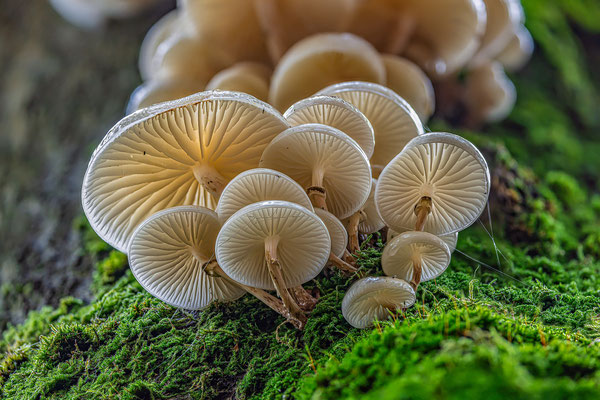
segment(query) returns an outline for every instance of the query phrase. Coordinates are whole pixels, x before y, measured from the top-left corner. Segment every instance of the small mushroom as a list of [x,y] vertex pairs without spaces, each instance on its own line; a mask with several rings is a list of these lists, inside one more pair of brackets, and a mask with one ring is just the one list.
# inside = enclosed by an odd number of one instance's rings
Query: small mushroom
[[462,137],[448,133],[428,133],[412,140],[386,167],[380,175],[375,192],[375,203],[379,214],[389,228],[401,232],[408,230],[423,230],[438,235],[445,235],[465,229],[476,221],[486,206],[490,187],[489,169],[485,160],[477,148],[471,143]]
[[320,124],[306,124],[290,128],[278,135],[265,149],[260,162],[261,167],[270,168],[285,173],[301,185],[307,192],[314,206],[331,211],[337,218],[346,218],[355,213],[365,202],[369,194],[371,182],[371,173],[368,159],[364,152],[356,142],[342,132],[332,127]]
[[427,232],[409,231],[400,234],[387,244],[382,255],[381,263],[383,270],[386,275],[396,277],[404,280],[410,283],[411,287],[416,291],[419,283],[431,280],[442,274],[447,268],[450,262],[451,254],[447,245],[443,240],[436,236]]
[[179,99],[193,94],[202,91],[204,84],[194,81],[188,81],[183,77],[180,77],[167,80],[149,80],[137,87],[131,95],[127,106],[126,113],[130,114],[140,109],[148,107],[152,105],[168,101]]
[[251,95],[261,100],[266,101],[268,97],[269,83],[271,72],[270,68],[263,64],[254,62],[241,62],[219,72],[210,80],[206,86],[206,90],[214,90],[214,89],[243,92]]
[[355,328],[362,329],[372,326],[375,321],[389,319],[391,315],[410,307],[415,303],[416,297],[413,288],[404,280],[388,277],[368,277],[359,280],[352,285],[348,290],[345,295],[342,302],[342,313],[347,322]]
[[372,179],[371,191],[367,200],[358,212],[354,214],[349,218],[344,221],[348,230],[350,252],[355,253],[360,250],[358,237],[358,233],[369,234],[374,233],[384,228],[385,224],[379,215],[375,206],[374,197],[377,181],[376,179]]
[[138,65],[141,77],[144,80],[150,79],[152,67],[153,59],[160,45],[166,41],[178,31],[182,23],[185,24],[186,19],[182,17],[178,9],[175,9],[166,14],[155,23],[148,31],[141,44],[138,60]]
[[351,104],[337,97],[325,96],[314,96],[309,98],[301,100],[293,105],[284,113],[284,117],[293,126],[311,123],[318,123],[331,126],[340,130],[356,141],[370,159],[373,153],[375,144],[373,127],[367,118],[355,107]]
[[317,276],[328,261],[331,250],[331,241],[326,227],[319,217],[304,207],[293,203],[282,201],[266,201],[249,205],[238,211],[225,222],[218,236],[216,246],[216,257],[219,264],[227,275],[237,282],[249,286],[267,290],[275,289],[293,318],[301,321],[305,320],[305,315],[287,289],[297,287]]
[[83,209],[94,230],[111,246],[124,251],[134,229],[147,218],[160,210],[181,205],[199,205],[214,209],[221,192],[228,182],[241,172],[258,166],[259,158],[267,144],[289,125],[281,115],[267,104],[242,93],[208,91],[172,102],[162,103],[129,115],[111,129],[93,155],[85,175],[82,190]]
[[521,24],[513,33],[513,36],[504,49],[496,58],[504,67],[507,71],[515,71],[522,68],[532,56],[534,48],[534,41],[529,31]]
[[352,265],[341,259],[345,253],[348,240],[348,234],[344,226],[340,220],[332,214],[322,209],[318,208],[314,211],[324,223],[329,233],[331,241],[331,252],[329,258],[329,262],[344,273],[351,274],[355,273],[358,270]]
[[[458,237],[458,231],[450,234],[438,236],[441,240],[445,242],[449,249],[452,254],[456,248]],[[398,232],[388,228],[387,237],[387,243],[391,242],[392,240],[403,232]]]
[[385,83],[385,69],[376,50],[364,39],[347,33],[323,33],[308,37],[296,43],[286,52],[275,69],[273,74],[270,88],[269,101],[276,108],[283,111],[299,100],[310,96],[322,88],[338,82],[359,80],[380,83]]
[[422,124],[417,114],[408,103],[392,90],[381,85],[365,82],[344,82],[324,88],[317,94],[339,97],[357,107],[371,123],[374,130],[375,142],[375,148],[371,159],[371,164],[384,166],[397,154],[402,150],[408,141],[424,132]]

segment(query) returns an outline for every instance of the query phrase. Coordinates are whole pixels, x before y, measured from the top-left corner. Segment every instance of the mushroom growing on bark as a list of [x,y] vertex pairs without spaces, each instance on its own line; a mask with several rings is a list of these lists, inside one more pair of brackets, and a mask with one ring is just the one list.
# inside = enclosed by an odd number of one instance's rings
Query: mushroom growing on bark
[[133,230],[144,220],[160,210],[181,205],[199,205],[214,209],[221,191],[229,181],[241,172],[258,166],[259,158],[267,144],[288,126],[282,116],[269,105],[245,94],[233,92],[203,92],[180,100],[159,104],[132,114],[116,124],[93,154],[84,178],[82,193],[83,208],[93,229],[110,245],[122,251],[126,249]]
[[344,273],[351,274],[357,271],[355,267],[342,259],[346,250],[348,239],[348,234],[344,226],[339,219],[329,212],[319,208],[314,210],[324,223],[329,233],[331,241],[331,252],[329,258],[329,262]]

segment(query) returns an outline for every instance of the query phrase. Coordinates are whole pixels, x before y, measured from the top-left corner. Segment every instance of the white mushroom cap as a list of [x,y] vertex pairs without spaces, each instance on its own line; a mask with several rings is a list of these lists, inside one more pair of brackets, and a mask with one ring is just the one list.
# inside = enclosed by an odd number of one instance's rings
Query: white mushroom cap
[[352,285],[348,290],[345,295],[342,302],[342,313],[347,322],[355,328],[363,329],[373,325],[376,320],[386,320],[390,318],[390,313],[411,307],[415,302],[416,298],[414,290],[406,281],[399,279],[387,277],[368,277],[359,280]]
[[374,199],[377,181],[376,179],[372,179],[372,184],[368,199],[362,207],[362,210],[366,218],[359,223],[358,228],[359,232],[364,234],[368,234],[376,232],[385,227],[385,223],[384,222],[379,215],[377,211]]
[[411,230],[415,228],[417,217],[414,209],[423,197],[431,198],[432,208],[425,222],[424,230],[437,235],[445,235],[465,229],[476,221],[486,206],[490,188],[490,178],[487,163],[477,148],[471,143],[462,137],[448,133],[428,133],[412,140],[401,153],[388,164],[379,177],[375,195],[375,202],[380,215],[388,227],[397,231]]
[[468,75],[465,80],[464,102],[468,111],[468,118],[473,125],[482,122],[497,122],[507,117],[512,110],[516,101],[516,89],[512,81],[508,78],[499,62],[495,61],[489,62],[489,61],[480,64],[470,70]]
[[220,266],[232,279],[245,285],[267,290],[274,290],[275,286],[269,274],[265,257],[265,240],[276,237],[278,240],[277,255],[286,287],[296,287],[316,277],[327,263],[331,249],[331,242],[326,226],[316,214],[297,204],[283,201],[264,201],[247,206],[237,212],[225,222],[218,236],[216,246],[216,256]]
[[240,297],[246,292],[241,288],[220,277],[214,277],[204,271],[203,266],[214,258],[215,241],[220,228],[216,213],[203,207],[183,206],[164,210],[155,214],[143,222],[133,233],[128,252],[128,257],[132,272],[139,283],[152,295],[173,306],[191,310],[200,310],[216,300],[231,301]]
[[502,52],[495,58],[502,63],[505,68],[510,71],[515,71],[523,67],[532,56],[534,48],[534,41],[529,31],[521,24],[513,33],[513,36]]
[[298,42],[287,51],[275,69],[270,86],[269,102],[280,110],[285,110],[298,100],[311,96],[317,91],[336,82],[357,80],[381,83],[385,83],[385,68],[376,51],[368,42],[361,38],[347,33],[324,33],[311,36]]
[[312,186],[319,186],[325,189],[327,209],[338,218],[346,218],[356,212],[365,202],[369,194],[371,183],[371,173],[368,159],[364,152],[356,142],[342,132],[332,127],[320,124],[307,124],[287,129],[275,138],[266,148],[260,161],[260,166],[283,172],[307,189]]
[[71,23],[81,28],[91,29],[100,28],[109,18],[126,18],[132,16],[155,3],[159,0],[49,0],[56,11],[64,18]]
[[374,132],[370,122],[356,107],[342,99],[337,97],[327,96],[314,96],[299,101],[290,107],[284,114],[284,116],[292,126],[310,123],[318,123],[331,126],[338,129],[346,134],[358,143],[370,159],[374,151],[375,143]]
[[282,173],[274,170],[263,168],[256,168],[241,173],[231,180],[225,188],[219,199],[216,210],[222,224],[237,211],[248,205],[262,201],[271,200],[280,200],[287,201],[301,205],[311,211],[313,211],[313,207],[309,198],[305,191],[299,184],[289,177]]
[[375,149],[371,160],[371,164],[385,165],[397,154],[402,150],[408,141],[424,132],[422,124],[417,114],[408,103],[392,90],[381,85],[365,82],[344,82],[324,88],[318,94],[340,97],[357,107],[367,118],[373,126],[375,138]]
[[269,83],[271,72],[270,68],[263,64],[254,62],[241,62],[219,72],[207,83],[206,90],[211,90],[215,89],[244,92],[253,96],[261,100],[266,101],[268,97]]
[[331,253],[340,258],[344,255],[348,242],[348,234],[343,224],[339,219],[329,212],[318,208],[317,207],[314,211],[321,219],[327,228],[331,241]]
[[390,88],[410,104],[423,122],[427,121],[433,113],[435,108],[435,99],[434,90],[431,81],[423,71],[413,62],[405,58],[394,55],[381,55],[386,69],[386,75],[387,81],[386,86]]
[[410,282],[413,278],[414,267],[415,263],[419,263],[422,270],[420,280],[422,282],[431,280],[442,274],[447,268],[450,262],[451,254],[447,244],[440,238],[432,234],[426,232],[412,231],[408,231],[400,234],[387,244],[382,255],[381,263],[384,273],[389,276],[393,276]]
[[151,74],[153,58],[156,54],[158,47],[170,37],[180,28],[180,24],[183,22],[178,9],[175,9],[166,14],[155,23],[148,31],[142,42],[139,53],[138,64],[140,74],[143,80],[148,80]]
[[269,105],[245,94],[232,92],[203,92],[186,98],[156,105],[132,114],[116,124],[93,154],[84,178],[82,193],[83,209],[93,229],[110,245],[122,251],[126,249],[132,232],[144,220],[160,210],[181,205],[198,205],[215,208],[219,189],[241,172],[256,167],[266,145],[280,132],[288,126],[282,116]]
[[[438,236],[441,240],[445,242],[449,249],[452,254],[456,248],[458,237],[458,231],[450,234]],[[387,242],[391,242],[392,240],[403,232],[398,232],[388,228],[387,238]]]
[[152,105],[168,101],[179,99],[193,94],[202,91],[204,84],[201,82],[190,81],[178,78],[177,79],[161,80],[149,80],[137,87],[131,95],[128,103],[126,113],[129,114],[140,109],[148,107]]

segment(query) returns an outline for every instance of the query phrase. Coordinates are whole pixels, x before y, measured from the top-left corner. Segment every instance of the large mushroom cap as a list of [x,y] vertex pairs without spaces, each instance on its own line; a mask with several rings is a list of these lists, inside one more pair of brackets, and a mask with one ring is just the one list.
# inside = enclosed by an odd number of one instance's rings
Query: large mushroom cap
[[289,49],[282,58],[274,71],[270,87],[269,102],[280,110],[284,110],[297,101],[310,96],[319,90],[327,86],[338,82],[359,80],[380,83],[385,83],[385,70],[376,50],[362,38],[346,33],[325,33],[311,36],[297,43]]
[[356,107],[338,97],[324,96],[315,96],[301,100],[290,107],[284,114],[284,116],[292,126],[310,123],[318,123],[331,126],[338,129],[348,135],[359,144],[369,158],[373,155],[375,144],[374,132],[370,122]]
[[530,59],[534,49],[534,41],[529,31],[524,26],[521,25],[513,32],[513,36],[504,49],[496,58],[508,71],[515,71],[523,67],[528,60]]
[[266,65],[254,62],[241,62],[219,72],[207,83],[206,90],[211,90],[215,89],[244,92],[264,101],[268,99],[269,82],[271,71]]
[[268,145],[263,154],[259,166],[280,171],[291,177],[303,187],[307,189],[315,185],[314,181],[322,181],[322,187],[326,192],[326,202],[328,210],[339,218],[346,218],[358,210],[365,202],[369,194],[371,179],[371,173],[368,159],[364,152],[356,142],[342,132],[332,127],[320,124],[307,124],[287,129],[279,135]]
[[316,214],[297,204],[283,201],[266,201],[249,205],[238,211],[225,222],[218,236],[216,246],[216,257],[222,269],[234,280],[248,286],[269,290],[276,289],[269,274],[265,256],[265,239],[274,238],[278,239],[277,255],[286,287],[296,287],[316,277],[327,262],[331,248],[330,238],[326,226]]
[[119,250],[125,250],[133,230],[144,220],[160,210],[181,205],[199,205],[214,208],[218,194],[216,184],[224,185],[241,172],[258,166],[259,158],[267,144],[288,125],[281,115],[267,104],[245,94],[230,92],[203,92],[186,98],[141,110],[125,118],[109,132],[92,157],[85,175],[82,190],[83,208],[94,230],[108,243]]
[[130,114],[140,109],[148,107],[155,104],[178,99],[191,95],[203,89],[203,83],[185,80],[184,77],[165,80],[149,80],[137,87],[131,95],[128,103],[126,113]]
[[474,223],[486,206],[490,185],[490,178],[487,163],[477,148],[464,138],[448,133],[428,133],[412,140],[401,153],[390,162],[380,175],[375,194],[375,202],[380,215],[388,227],[397,231],[414,230],[417,220],[415,208],[423,197],[429,197],[431,201],[431,211],[426,219],[424,230],[437,235],[444,235],[462,230]]
[[330,236],[331,242],[331,253],[340,258],[344,255],[348,242],[348,234],[343,224],[339,219],[329,212],[316,207],[315,212],[326,226]]
[[262,201],[273,200],[280,200],[287,201],[301,205],[309,210],[313,211],[313,207],[309,198],[305,191],[299,184],[289,177],[282,173],[274,170],[263,168],[258,168],[243,172],[230,181],[223,191],[216,208],[219,220],[223,223],[237,211],[248,205]]
[[[458,231],[450,234],[438,236],[441,240],[445,242],[449,249],[452,254],[456,248],[458,237]],[[388,228],[387,237],[387,242],[391,242],[392,240],[403,232],[398,232]]]
[[399,153],[412,138],[423,133],[423,127],[418,116],[408,103],[392,90],[381,85],[365,82],[344,82],[324,88],[318,94],[340,97],[357,107],[367,118],[373,126],[375,139],[375,149],[371,159],[371,164],[386,165],[395,155]]
[[432,234],[426,232],[412,231],[407,231],[399,235],[387,244],[382,255],[382,267],[385,274],[389,276],[393,276],[410,282],[413,278],[414,264],[418,263],[421,268],[420,282],[431,280],[442,274],[447,268],[450,262],[451,254],[447,244],[440,238]]
[[363,329],[373,325],[376,320],[386,320],[391,317],[391,312],[396,312],[410,307],[414,304],[416,299],[414,290],[406,281],[399,279],[387,277],[368,277],[355,282],[347,291],[342,302],[342,313],[347,322],[355,328]]
[[209,275],[203,270],[204,265],[214,259],[215,241],[220,228],[216,213],[203,207],[189,206],[181,206],[161,211],[143,222],[133,233],[128,253],[128,257],[132,272],[139,283],[152,295],[173,306],[191,310],[202,309],[215,300],[229,301],[241,297],[245,292],[241,287],[228,282],[222,278]]

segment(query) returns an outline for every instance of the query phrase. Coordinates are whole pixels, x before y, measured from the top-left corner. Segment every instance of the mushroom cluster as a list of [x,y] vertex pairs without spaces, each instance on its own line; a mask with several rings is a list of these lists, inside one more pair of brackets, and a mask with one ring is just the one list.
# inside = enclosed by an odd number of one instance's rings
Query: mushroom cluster
[[179,98],[204,90],[216,89],[242,91],[268,102],[282,112],[295,103],[334,83],[364,81],[385,85],[406,100],[425,124],[438,106],[441,115],[473,125],[504,118],[514,105],[515,97],[514,87],[504,72],[504,68],[512,70],[522,67],[531,55],[533,42],[523,23],[523,12],[518,0],[229,0],[181,0],[177,9],[160,19],[148,33],[140,50],[139,67],[144,83],[131,95],[128,113],[160,102]]

